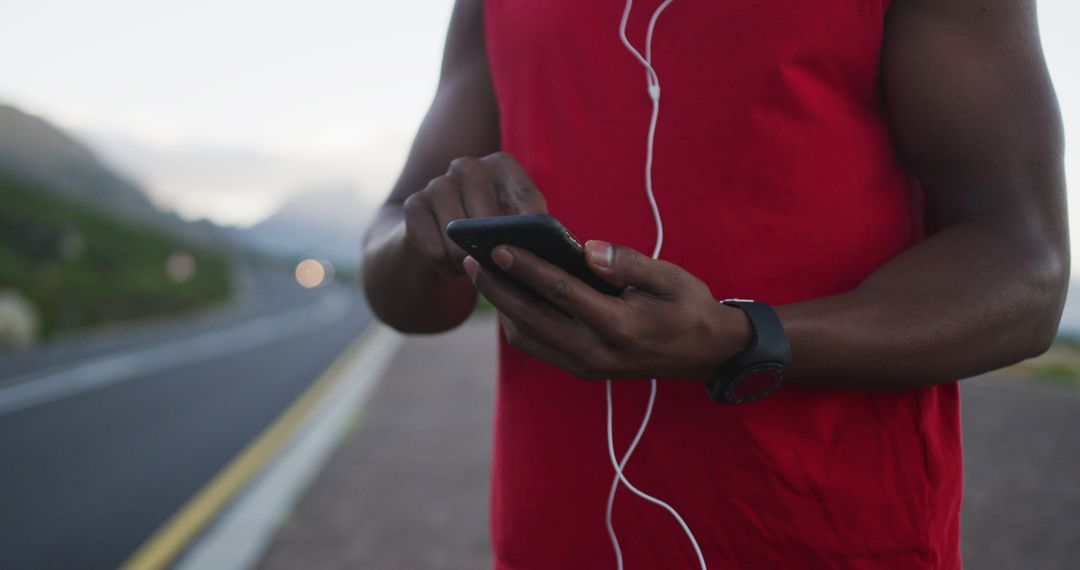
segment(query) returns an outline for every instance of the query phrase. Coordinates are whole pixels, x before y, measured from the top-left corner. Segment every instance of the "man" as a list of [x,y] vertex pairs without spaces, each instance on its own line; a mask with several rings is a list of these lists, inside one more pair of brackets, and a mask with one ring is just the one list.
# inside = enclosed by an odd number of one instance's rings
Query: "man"
[[[427,333],[452,329],[471,313],[478,290],[499,309],[501,332],[492,498],[492,535],[497,568],[611,568],[616,566],[603,515],[613,471],[605,445],[605,383],[580,380],[613,378],[615,454],[622,455],[640,424],[650,386],[639,379],[660,378],[653,417],[625,474],[639,488],[666,501],[683,516],[712,568],[960,568],[959,518],[962,478],[957,380],[1040,354],[1056,335],[1069,269],[1060,118],[1038,40],[1034,0],[883,0],[727,2],[676,0],[657,21],[650,59],[664,87],[655,140],[653,184],[665,230],[661,262],[648,257],[657,235],[642,181],[650,107],[643,69],[618,40],[621,2],[459,0],[452,16],[439,88],[398,182],[367,237],[364,274],[367,295],[378,317],[401,331]],[[443,228],[457,218],[549,211],[584,239],[590,267],[601,277],[628,290],[619,298],[606,297],[519,248],[498,248],[492,258],[565,312],[523,295],[449,242]],[[735,405],[714,402],[704,386],[751,344],[756,324],[744,309],[718,302],[736,296],[772,305],[792,351],[783,386],[757,402]],[[614,506],[613,523],[628,567],[696,568],[696,557],[685,534],[663,509],[623,492]],[[655,1],[636,6],[628,21],[628,39],[642,47]]]

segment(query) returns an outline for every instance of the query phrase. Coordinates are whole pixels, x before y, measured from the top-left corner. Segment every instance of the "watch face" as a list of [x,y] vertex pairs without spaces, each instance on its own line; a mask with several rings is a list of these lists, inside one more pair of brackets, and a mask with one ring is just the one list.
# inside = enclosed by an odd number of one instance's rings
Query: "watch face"
[[725,394],[725,399],[730,402],[743,403],[759,399],[767,395],[780,385],[783,376],[781,367],[774,365],[761,365],[747,371],[728,384]]

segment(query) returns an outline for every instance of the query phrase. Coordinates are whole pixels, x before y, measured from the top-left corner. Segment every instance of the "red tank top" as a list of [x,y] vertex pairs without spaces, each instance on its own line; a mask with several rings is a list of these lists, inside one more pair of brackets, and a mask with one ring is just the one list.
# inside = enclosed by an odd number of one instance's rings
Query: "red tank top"
[[[846,292],[918,239],[911,180],[893,146],[878,77],[884,15],[890,0],[772,0],[744,2],[677,0],[662,14],[654,35],[653,60],[663,88],[655,146],[654,188],[665,227],[664,257],[706,281],[717,298],[743,297],[780,305]],[[958,391],[955,383],[912,391],[874,392],[817,389],[790,383],[760,402],[738,406],[713,403],[700,383],[661,379],[652,420],[625,473],[639,488],[668,502],[681,513],[700,543],[710,569],[960,568],[959,518],[962,478]],[[547,199],[550,211],[582,239],[605,239],[650,253],[656,232],[642,182],[650,107],[643,68],[618,41],[621,0],[488,0],[485,11],[487,48],[500,115],[503,148],[516,156]],[[509,347],[501,337],[490,516],[497,569],[614,569],[616,560],[603,523],[612,471],[606,450],[604,382],[585,382]],[[670,514],[620,489],[613,517],[628,568],[696,568],[692,547]],[[643,415],[648,382],[620,380],[614,387],[616,449],[625,449]],[[628,37],[641,48],[647,21],[660,0],[639,0],[629,20]]]

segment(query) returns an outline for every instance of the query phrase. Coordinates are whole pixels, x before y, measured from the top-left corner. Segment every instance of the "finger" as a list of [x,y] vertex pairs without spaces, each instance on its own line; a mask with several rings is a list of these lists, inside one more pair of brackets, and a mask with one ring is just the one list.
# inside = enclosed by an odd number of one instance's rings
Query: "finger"
[[430,196],[431,208],[440,232],[440,237],[444,245],[448,261],[454,268],[459,275],[461,263],[466,254],[460,247],[449,238],[446,231],[446,227],[451,221],[462,219],[466,217],[458,189],[455,184],[446,178],[442,176],[443,183],[432,191]]
[[470,218],[479,217],[496,216],[506,212],[506,208],[501,205],[494,184],[494,177],[490,168],[479,159],[470,157],[462,157],[451,162],[448,174],[458,185],[466,217]]
[[469,256],[465,262],[466,271],[477,289],[495,308],[513,320],[519,328],[553,346],[564,347],[571,350],[588,340],[581,329],[582,325],[539,300],[522,291],[505,279],[482,267]]
[[555,348],[532,336],[521,331],[516,323],[505,314],[499,313],[500,324],[503,334],[507,341],[512,347],[547,363],[569,371],[575,370],[575,358],[565,351]]
[[551,303],[596,329],[603,329],[607,323],[612,322],[618,309],[618,300],[598,291],[580,279],[571,275],[559,267],[544,260],[525,249],[507,246],[498,246],[492,253],[492,260],[506,272],[535,290]]
[[442,236],[443,232],[431,209],[431,204],[426,195],[417,193],[410,196],[404,203],[406,239],[413,247],[442,271],[452,275],[460,275],[460,269],[451,265]]
[[495,172],[493,183],[500,203],[510,211],[519,214],[538,214],[547,213],[547,207],[545,199],[513,156],[508,153],[500,152],[486,157],[482,160],[487,161],[493,168]]
[[683,282],[684,273],[681,268],[665,261],[654,259],[630,248],[620,246],[597,240],[590,240],[585,245],[586,258],[589,266],[598,276],[618,287],[630,287],[658,295],[664,295],[676,292]]

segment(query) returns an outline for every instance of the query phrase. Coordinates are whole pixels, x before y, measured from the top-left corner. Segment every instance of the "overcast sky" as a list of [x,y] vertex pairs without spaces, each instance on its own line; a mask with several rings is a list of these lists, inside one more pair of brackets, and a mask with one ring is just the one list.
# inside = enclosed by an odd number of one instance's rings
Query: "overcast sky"
[[451,4],[450,0],[339,1],[269,2],[265,0],[165,1],[125,0],[3,0],[0,36],[0,97],[89,138],[111,160],[146,184],[156,200],[188,217],[206,216],[223,223],[252,223],[265,215],[289,193],[315,185],[355,184],[373,203],[384,194],[400,166],[404,152],[433,93]]
[[[158,202],[190,218],[207,217],[223,223],[250,224],[265,216],[291,193],[319,185],[351,184],[372,204],[381,199],[396,175],[411,137],[433,93],[451,2],[447,0],[307,0],[303,2],[269,2],[265,0],[165,1],[127,0],[3,0],[0,34],[0,99],[41,115],[87,139],[112,162],[143,183]],[[1080,111],[1080,3],[1075,0],[1040,1],[1040,21],[1048,59],[1062,105],[1069,140],[1077,141]],[[1069,148],[1068,169],[1071,181],[1080,176],[1080,157],[1074,144]],[[1080,236],[1080,223],[1073,221],[1073,236]],[[1080,204],[1074,190],[1071,203]]]

